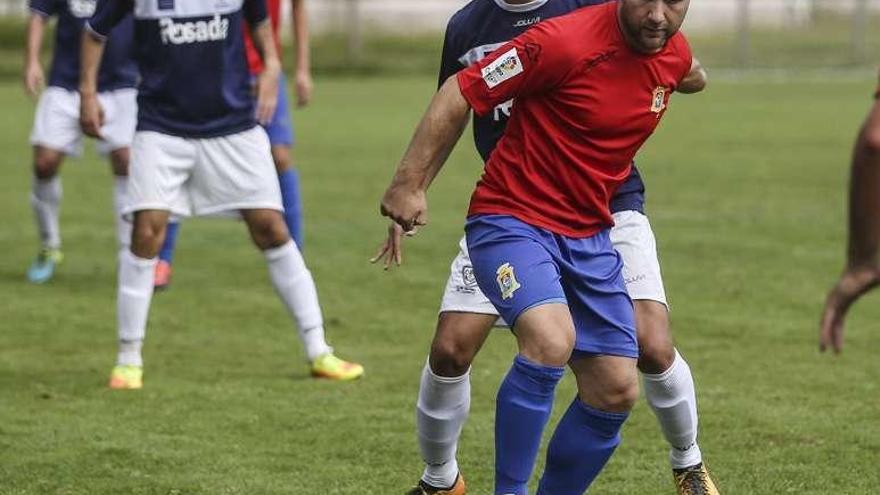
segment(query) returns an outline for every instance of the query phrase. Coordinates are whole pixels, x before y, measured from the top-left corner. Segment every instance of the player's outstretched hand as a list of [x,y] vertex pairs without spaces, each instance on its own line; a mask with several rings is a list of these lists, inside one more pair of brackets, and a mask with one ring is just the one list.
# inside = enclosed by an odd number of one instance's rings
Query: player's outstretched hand
[[830,346],[836,354],[841,352],[843,345],[843,338],[846,315],[851,305],[863,295],[880,284],[880,269],[874,268],[857,267],[846,270],[828,295],[821,322],[820,335],[820,350],[824,353]]
[[81,94],[80,111],[80,123],[83,133],[94,138],[101,138],[100,131],[104,123],[104,113],[96,94]]
[[297,71],[295,82],[297,102],[297,106],[301,108],[306,106],[310,103],[312,96],[314,85],[311,75],[308,71]]
[[403,261],[402,254],[402,239],[404,235],[410,236],[415,234],[415,231],[404,233],[403,229],[396,222],[391,222],[388,228],[387,238],[378,250],[375,256],[369,262],[374,264],[382,260],[384,270],[389,270],[393,264],[400,267]]
[[425,191],[419,188],[415,188],[393,183],[386,191],[381,202],[380,211],[382,215],[388,217],[401,226],[404,232],[413,232],[416,228],[427,224],[427,201]]
[[44,85],[44,72],[40,64],[35,64],[31,63],[26,65],[23,76],[23,82],[27,93],[30,97],[35,98],[39,95]]
[[257,100],[256,117],[258,122],[262,125],[268,125],[274,116],[278,101],[278,88],[280,73],[280,68],[275,65],[267,65],[258,77],[257,88]]

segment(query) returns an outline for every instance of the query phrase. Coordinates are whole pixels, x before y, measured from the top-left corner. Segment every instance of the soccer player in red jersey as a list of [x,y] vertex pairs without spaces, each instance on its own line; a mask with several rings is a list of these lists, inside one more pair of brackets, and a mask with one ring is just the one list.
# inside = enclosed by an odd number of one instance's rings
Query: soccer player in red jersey
[[[291,149],[294,143],[293,126],[289,109],[286,79],[282,71],[278,89],[278,105],[272,120],[263,126],[269,136],[273,158],[276,168],[281,188],[285,220],[291,235],[299,248],[303,250],[302,211],[298,172],[292,165]],[[296,53],[296,66],[294,70],[295,91],[298,107],[304,107],[310,102],[313,90],[313,82],[311,73],[309,32],[305,0],[290,0],[292,15],[292,28]],[[178,230],[177,224],[170,224],[165,243],[162,248],[156,270],[156,287],[160,289],[168,288],[171,277],[171,267]],[[277,52],[281,55],[280,26],[282,18],[282,0],[267,0],[267,7]],[[252,75],[256,78],[263,70],[263,62],[248,31],[244,30],[248,64]]]
[[823,352],[830,347],[838,353],[842,350],[845,319],[850,306],[868,292],[880,285],[880,87],[878,87],[873,106],[857,138],[852,161],[850,185],[849,242],[847,264],[839,280],[829,293],[821,323],[820,348]]
[[[446,82],[434,98],[416,133],[382,202],[382,212],[409,231],[427,222],[426,190],[462,132],[471,108],[480,116],[513,97],[517,101],[505,134],[492,154],[471,201],[466,234],[477,283],[518,337],[519,353],[498,392],[496,416],[496,495],[525,494],[542,434],[552,406],[555,387],[568,363],[578,380],[578,396],[563,417],[551,441],[538,494],[582,494],[619,444],[619,431],[637,395],[636,359],[638,354],[632,305],[621,277],[621,262],[609,239],[609,198],[629,174],[632,158],[655,129],[667,107],[671,93],[692,75],[693,60],[685,37],[678,32],[689,5],[688,0],[621,0],[545,21]],[[711,486],[699,493],[715,493]]]

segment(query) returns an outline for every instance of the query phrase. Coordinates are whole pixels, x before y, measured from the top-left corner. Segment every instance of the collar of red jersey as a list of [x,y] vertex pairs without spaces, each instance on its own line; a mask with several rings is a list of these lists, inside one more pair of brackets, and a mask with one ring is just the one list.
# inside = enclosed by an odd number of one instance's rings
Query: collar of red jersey
[[504,0],[494,0],[499,7],[507,11],[514,12],[526,12],[534,10],[544,5],[549,0],[534,0],[521,4],[513,4],[509,3]]

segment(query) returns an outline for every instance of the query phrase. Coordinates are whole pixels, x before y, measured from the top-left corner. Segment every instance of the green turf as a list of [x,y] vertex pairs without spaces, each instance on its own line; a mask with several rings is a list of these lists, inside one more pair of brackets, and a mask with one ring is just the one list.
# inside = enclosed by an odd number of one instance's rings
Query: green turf
[[[480,167],[468,138],[457,150],[430,194],[431,224],[407,244],[405,268],[388,274],[366,263],[383,234],[385,223],[377,214],[379,198],[433,87],[433,78],[319,80],[313,108],[295,113],[307,219],[307,260],[318,282],[330,338],[340,355],[363,361],[368,375],[358,383],[338,384],[309,380],[295,332],[270,287],[261,256],[250,246],[241,223],[195,219],[182,228],[173,289],[155,297],[145,350],[147,387],[141,392],[113,393],[104,388],[115,354],[114,252],[109,171],[90,153],[66,166],[62,223],[67,258],[56,280],[44,287],[27,285],[23,273],[37,246],[28,203],[28,133],[32,106],[14,83],[0,87],[0,199],[0,494],[400,494],[421,470],[414,432],[414,402],[439,299],[459,237],[466,204]],[[847,160],[852,139],[869,102],[872,83],[866,78],[850,82],[716,82],[704,96],[675,97],[665,123],[638,158],[649,188],[649,213],[658,236],[677,341],[696,374],[700,403],[703,450],[725,494],[867,494],[880,487],[880,374],[877,296],[856,307],[843,357],[818,356],[815,326],[825,290],[841,266]],[[665,446],[650,410],[641,400],[626,427],[622,446],[592,490],[596,494],[672,494]],[[493,397],[513,354],[513,340],[500,330],[490,341],[474,366],[472,412],[461,443],[461,464],[475,495],[491,492]],[[558,392],[557,414],[573,396],[573,383],[568,376]]]

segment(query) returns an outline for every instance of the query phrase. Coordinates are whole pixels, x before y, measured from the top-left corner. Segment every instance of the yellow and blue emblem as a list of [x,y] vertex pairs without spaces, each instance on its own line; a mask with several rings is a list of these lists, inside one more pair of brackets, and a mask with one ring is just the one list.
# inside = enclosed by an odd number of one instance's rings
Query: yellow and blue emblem
[[501,294],[502,300],[506,300],[512,298],[514,294],[521,286],[516,278],[513,266],[509,263],[504,263],[496,270],[496,278]]

